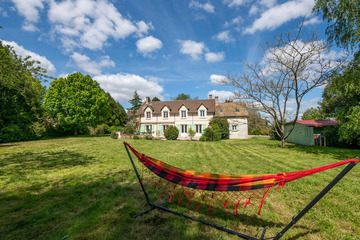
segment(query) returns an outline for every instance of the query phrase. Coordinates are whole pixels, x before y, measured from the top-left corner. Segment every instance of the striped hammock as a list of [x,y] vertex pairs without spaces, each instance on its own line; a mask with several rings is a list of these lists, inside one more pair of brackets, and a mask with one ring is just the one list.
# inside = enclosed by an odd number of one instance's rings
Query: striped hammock
[[272,187],[277,186],[277,189],[284,187],[285,183],[317,173],[326,170],[352,162],[358,162],[358,159],[351,159],[342,161],[321,167],[306,170],[291,172],[272,174],[246,175],[225,175],[191,171],[178,168],[140,153],[130,146],[127,142],[123,142],[133,153],[142,164],[141,181],[144,185],[151,186],[161,192],[161,197],[168,195],[170,203],[176,198],[178,206],[183,201],[187,202],[187,207],[191,201],[197,202],[197,211],[202,204],[210,206],[210,211],[214,205],[220,205],[224,208],[232,205],[235,209],[235,216],[239,207],[242,206],[255,205],[259,207],[258,215],[260,214],[263,204]]

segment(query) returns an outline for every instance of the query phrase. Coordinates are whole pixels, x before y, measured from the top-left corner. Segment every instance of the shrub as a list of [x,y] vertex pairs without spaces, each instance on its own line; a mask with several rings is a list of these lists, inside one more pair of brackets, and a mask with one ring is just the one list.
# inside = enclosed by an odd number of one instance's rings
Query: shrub
[[96,135],[102,134],[109,133],[109,126],[107,124],[103,123],[104,124],[97,125],[97,128],[96,126],[95,131]]
[[226,118],[222,117],[214,117],[210,120],[209,125],[212,126],[217,125],[220,129],[221,135],[221,139],[228,139],[229,137],[230,132],[229,128],[229,124]]
[[94,128],[90,126],[88,126],[88,131],[90,135],[96,135],[96,132],[95,128]]
[[190,138],[191,141],[194,136],[195,136],[196,132],[197,131],[194,131],[191,127],[188,131],[188,134]]
[[112,131],[110,135],[111,138],[114,139],[118,139],[118,133],[116,131]]
[[121,132],[123,128],[122,126],[111,126],[111,128],[110,126],[108,130],[110,134],[112,132],[114,131]]
[[203,134],[199,140],[202,141],[217,141],[221,140],[221,130],[219,126],[215,124],[211,127],[206,128],[203,133]]
[[179,130],[174,126],[171,125],[167,127],[164,133],[165,138],[168,140],[176,140],[179,135]]
[[269,136],[270,134],[270,139],[275,140],[279,140],[280,142],[281,138],[280,137],[275,130],[275,126],[273,126],[270,131]]
[[131,135],[135,132],[135,128],[131,123],[127,123],[124,128],[125,129],[123,129],[126,134]]
[[135,135],[134,137],[133,135],[133,140],[141,140],[141,137]]

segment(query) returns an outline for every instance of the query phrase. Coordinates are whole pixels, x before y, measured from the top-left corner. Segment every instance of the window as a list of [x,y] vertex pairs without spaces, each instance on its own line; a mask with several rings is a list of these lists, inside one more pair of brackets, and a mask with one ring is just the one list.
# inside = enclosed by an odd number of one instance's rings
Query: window
[[237,125],[232,125],[232,131],[237,131]]
[[187,133],[187,125],[181,125],[181,133]]
[[181,116],[182,118],[186,118],[186,111],[185,110],[181,110]]
[[146,132],[152,132],[152,125],[145,125]]
[[218,111],[221,113],[223,113],[223,110],[221,109]]
[[163,125],[163,133],[164,133],[166,129],[168,126],[169,125]]
[[202,133],[202,125],[196,125],[196,132],[198,133]]
[[146,118],[151,118],[151,112],[146,112]]
[[163,111],[163,118],[168,118],[168,111]]
[[205,110],[200,110],[200,117],[205,117]]
[[235,112],[240,112],[238,108],[237,109],[236,107]]

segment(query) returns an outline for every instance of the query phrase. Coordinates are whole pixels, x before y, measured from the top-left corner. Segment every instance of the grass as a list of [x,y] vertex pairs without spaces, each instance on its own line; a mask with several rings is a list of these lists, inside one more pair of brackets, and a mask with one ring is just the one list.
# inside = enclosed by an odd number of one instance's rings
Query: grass
[[[177,216],[155,210],[145,215],[135,219],[131,217],[147,208],[145,200],[121,141],[112,139],[108,136],[96,137],[87,136],[5,144],[0,144],[0,239],[239,239],[237,237]],[[129,143],[136,149],[156,158],[185,169],[226,174],[243,174],[274,173],[299,170],[321,166],[360,155],[359,150],[298,146],[289,144],[286,149],[278,148],[279,142],[261,138],[255,138],[247,140],[229,140],[216,142],[164,141],[129,140]],[[212,222],[249,235],[259,237],[263,227],[270,226],[265,237],[272,237],[285,226],[297,212],[301,209],[327,185],[343,167],[333,169],[286,184],[284,189],[277,190],[273,189],[266,200],[260,217],[256,214],[257,209],[250,206],[245,209],[240,209],[237,216],[214,207],[212,211],[201,207],[199,211],[192,211],[186,208],[170,205],[170,208],[204,220]],[[360,239],[360,188],[359,184],[360,166],[358,165],[285,235],[284,239]]]

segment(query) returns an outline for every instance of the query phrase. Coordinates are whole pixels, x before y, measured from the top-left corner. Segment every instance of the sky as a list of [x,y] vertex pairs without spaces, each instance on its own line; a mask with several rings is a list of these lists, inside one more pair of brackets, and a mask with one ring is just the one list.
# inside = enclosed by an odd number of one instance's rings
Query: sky
[[[152,98],[156,96],[162,100],[169,100],[181,93],[190,94],[192,98],[207,99],[208,95],[219,96],[220,101],[231,98],[234,87],[217,84],[218,80],[229,74],[239,74],[243,69],[240,60],[246,60],[250,62],[261,61],[263,54],[259,46],[267,41],[271,41],[282,32],[295,30],[305,15],[306,19],[305,30],[309,32],[319,31],[320,39],[326,40],[324,33],[327,25],[320,17],[311,13],[315,0],[292,0],[288,1],[270,0],[113,0],[0,0],[0,25],[4,27],[0,31],[0,39],[6,44],[13,46],[16,52],[22,56],[30,55],[33,59],[39,60],[50,76],[57,78],[76,72],[87,74],[100,83],[101,87],[126,108],[131,106],[128,102],[136,90],[143,100],[147,96]],[[316,88],[304,97],[302,111],[309,107],[314,107],[321,98],[322,88]],[[49,86],[49,82],[43,84]]]

